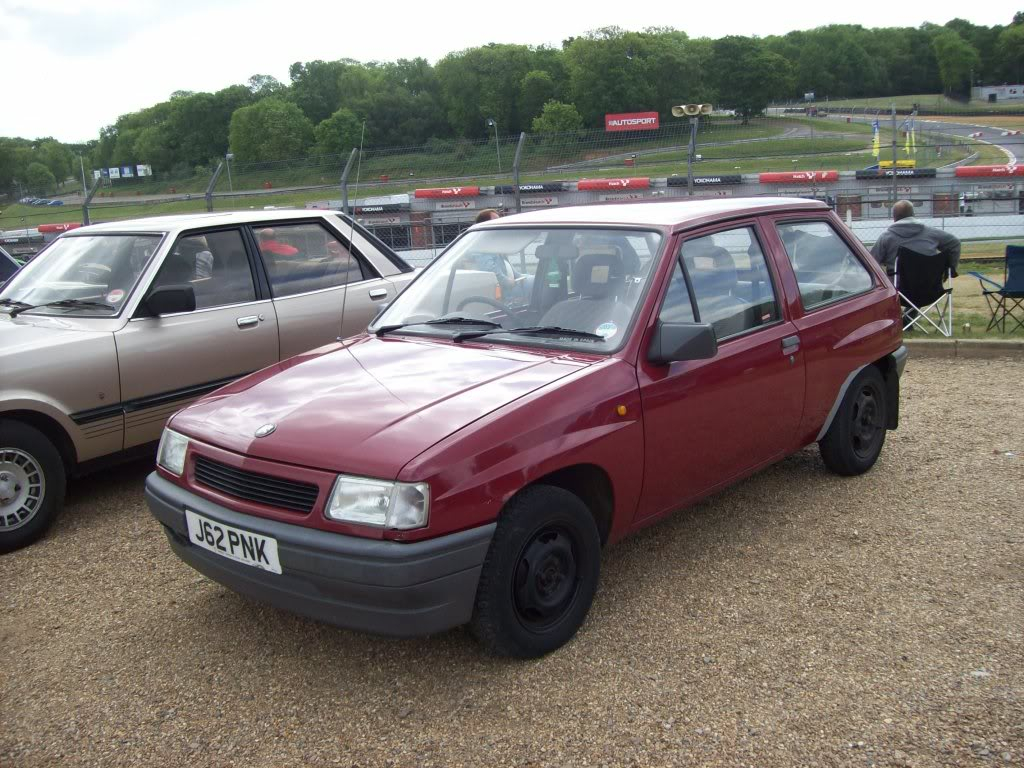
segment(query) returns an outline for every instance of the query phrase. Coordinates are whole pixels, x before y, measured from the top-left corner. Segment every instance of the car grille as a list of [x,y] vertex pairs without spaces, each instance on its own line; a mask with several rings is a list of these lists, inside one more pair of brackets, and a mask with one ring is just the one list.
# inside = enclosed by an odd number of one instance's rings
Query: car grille
[[196,481],[205,486],[227,495],[249,501],[296,512],[309,513],[314,508],[320,490],[317,485],[292,481],[268,475],[238,469],[198,455],[194,467],[194,474]]

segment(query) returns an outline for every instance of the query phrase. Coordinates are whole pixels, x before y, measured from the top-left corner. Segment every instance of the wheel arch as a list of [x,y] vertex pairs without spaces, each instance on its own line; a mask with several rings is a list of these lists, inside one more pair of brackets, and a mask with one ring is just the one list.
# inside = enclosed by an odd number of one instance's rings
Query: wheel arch
[[70,476],[78,465],[77,452],[70,436],[60,424],[53,418],[37,411],[21,409],[0,412],[0,422],[7,421],[18,421],[33,427],[45,435],[55,445],[64,464],[66,475]]
[[547,485],[561,488],[580,498],[593,516],[598,528],[602,546],[606,544],[611,531],[614,513],[614,491],[610,477],[604,469],[596,464],[586,463],[572,465],[555,470],[533,480],[526,488],[538,485]]

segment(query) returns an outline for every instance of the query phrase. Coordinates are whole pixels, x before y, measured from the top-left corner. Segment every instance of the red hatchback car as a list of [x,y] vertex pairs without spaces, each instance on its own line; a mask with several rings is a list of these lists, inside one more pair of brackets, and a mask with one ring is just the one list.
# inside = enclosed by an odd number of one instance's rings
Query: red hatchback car
[[[906,359],[896,291],[863,247],[827,206],[808,200],[760,198],[563,208],[509,217],[473,227],[457,240],[375,319],[367,333],[296,357],[240,380],[174,415],[162,438],[156,471],[147,479],[146,498],[177,555],[202,573],[242,594],[337,625],[398,636],[432,633],[465,623],[491,652],[522,657],[540,656],[572,638],[588,612],[598,582],[601,548],[816,441],[827,468],[847,476],[870,470],[898,419],[899,381]],[[477,269],[482,256],[501,256],[532,280],[529,303],[505,304],[492,272]]]

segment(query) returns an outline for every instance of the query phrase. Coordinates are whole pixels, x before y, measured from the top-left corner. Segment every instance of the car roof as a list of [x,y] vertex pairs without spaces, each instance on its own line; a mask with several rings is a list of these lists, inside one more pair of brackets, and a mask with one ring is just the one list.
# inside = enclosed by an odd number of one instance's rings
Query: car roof
[[74,229],[73,234],[113,232],[165,232],[169,233],[199,227],[209,227],[245,223],[274,222],[297,218],[310,218],[328,214],[337,214],[337,211],[327,211],[320,209],[280,209],[250,211],[180,214],[107,222]]
[[777,212],[800,211],[826,211],[830,208],[822,201],[799,198],[769,197],[751,197],[747,198],[720,198],[705,200],[668,201],[595,204],[538,210],[489,221],[477,226],[483,227],[544,224],[598,224],[667,227],[694,226],[720,219]]

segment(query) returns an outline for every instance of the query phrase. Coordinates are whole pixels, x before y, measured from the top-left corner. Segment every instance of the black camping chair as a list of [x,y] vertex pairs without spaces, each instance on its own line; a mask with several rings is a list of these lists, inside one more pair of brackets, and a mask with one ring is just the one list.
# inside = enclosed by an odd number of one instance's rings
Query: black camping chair
[[894,267],[895,277],[894,282],[899,294],[901,304],[904,308],[903,317],[903,331],[915,326],[926,333],[930,332],[925,322],[947,338],[952,336],[953,317],[952,286],[952,270],[942,255],[925,255],[902,246],[898,248]]

